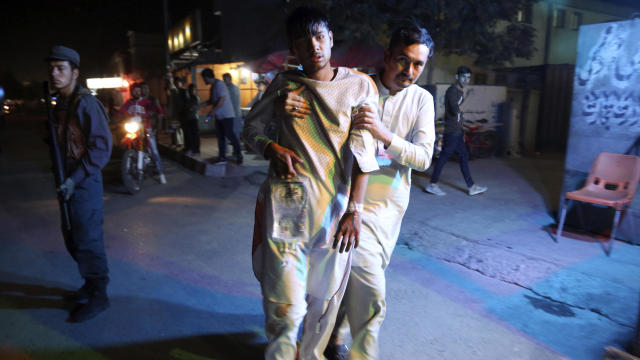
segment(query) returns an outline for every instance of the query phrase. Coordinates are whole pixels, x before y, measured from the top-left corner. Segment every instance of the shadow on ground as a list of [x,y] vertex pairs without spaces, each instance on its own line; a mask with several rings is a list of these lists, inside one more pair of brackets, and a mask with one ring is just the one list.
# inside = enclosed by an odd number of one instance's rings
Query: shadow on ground
[[67,313],[71,306],[61,298],[71,291],[59,283],[3,272],[0,276],[0,310],[5,314],[0,321],[1,328],[12,331],[11,340],[18,343],[6,344],[2,347],[23,349],[26,342],[32,350],[18,358],[0,346],[0,358],[41,359],[53,360],[60,359],[166,359],[177,360],[262,359],[266,340],[260,331],[263,321],[263,315],[222,312],[205,308],[198,299],[180,294],[168,300],[145,297],[145,289],[140,289],[138,296],[110,296],[111,308],[86,323],[74,324],[66,322]]

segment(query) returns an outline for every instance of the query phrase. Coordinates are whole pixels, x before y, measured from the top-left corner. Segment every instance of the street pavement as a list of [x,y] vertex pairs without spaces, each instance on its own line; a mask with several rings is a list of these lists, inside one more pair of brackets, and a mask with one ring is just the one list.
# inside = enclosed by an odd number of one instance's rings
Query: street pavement
[[[41,120],[21,116],[12,118],[0,134],[0,352],[0,359],[171,359],[176,360],[261,359],[265,343],[260,288],[251,271],[250,258],[255,196],[266,174],[266,165],[256,157],[240,170],[233,164],[225,176],[204,176],[165,158],[167,185],[148,179],[139,195],[127,195],[120,181],[118,151],[105,170],[105,241],[111,269],[111,308],[88,323],[66,323],[69,307],[60,297],[82,284],[74,263],[65,250],[59,227],[59,218]],[[624,348],[634,336],[640,297],[640,248],[618,241],[608,258],[596,241],[570,227],[561,242],[554,242],[554,217],[562,185],[563,155],[545,154],[539,157],[510,159],[493,158],[473,160],[470,165],[476,183],[490,187],[487,193],[472,197],[465,194],[457,163],[450,161],[444,169],[440,186],[449,193],[441,198],[421,191],[429,177],[416,173],[409,207],[387,275],[388,310],[381,334],[381,359],[602,359],[605,345]]]

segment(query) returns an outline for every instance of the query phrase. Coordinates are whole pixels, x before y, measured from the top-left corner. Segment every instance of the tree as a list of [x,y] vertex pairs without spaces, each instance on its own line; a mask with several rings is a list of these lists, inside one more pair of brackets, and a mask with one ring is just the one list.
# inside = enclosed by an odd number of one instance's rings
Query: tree
[[393,0],[389,1],[371,0],[291,0],[287,6],[295,7],[305,4],[312,4],[328,12],[334,31],[334,41],[339,45],[356,43],[388,45],[390,31],[398,21],[410,18],[428,29],[434,40],[437,53],[441,55],[462,55],[474,57],[477,66],[501,66],[517,57],[530,58],[536,50],[534,46],[535,29],[531,25],[515,22],[518,11],[525,11],[539,0]]

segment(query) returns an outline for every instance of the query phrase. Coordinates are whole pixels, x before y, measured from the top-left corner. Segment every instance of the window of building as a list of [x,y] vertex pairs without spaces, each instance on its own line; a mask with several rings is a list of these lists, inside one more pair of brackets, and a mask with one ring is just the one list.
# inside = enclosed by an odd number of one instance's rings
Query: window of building
[[555,9],[553,12],[553,27],[558,28],[564,28],[565,26],[565,15],[566,13],[564,9]]
[[532,9],[532,5],[528,5],[523,9],[518,10],[516,17],[516,21],[519,23],[532,24],[532,13],[533,13]]
[[578,30],[579,28],[582,24],[582,13],[578,12],[573,12],[571,18],[571,29],[574,30]]

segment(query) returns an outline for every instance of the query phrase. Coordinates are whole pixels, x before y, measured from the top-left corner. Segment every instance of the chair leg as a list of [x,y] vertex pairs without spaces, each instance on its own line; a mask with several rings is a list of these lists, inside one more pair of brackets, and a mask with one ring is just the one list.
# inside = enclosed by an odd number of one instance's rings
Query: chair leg
[[557,230],[556,241],[557,242],[559,242],[561,238],[561,235],[565,220],[567,209],[569,202],[570,201],[565,198],[563,200],[559,225]]
[[615,236],[619,222],[621,213],[621,210],[616,210],[614,218],[613,228],[612,228],[611,232],[608,246],[605,250],[606,255],[609,256],[612,249],[613,243],[615,239]]

